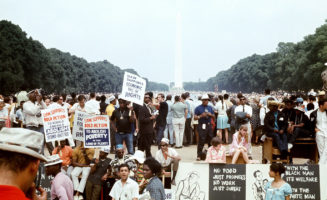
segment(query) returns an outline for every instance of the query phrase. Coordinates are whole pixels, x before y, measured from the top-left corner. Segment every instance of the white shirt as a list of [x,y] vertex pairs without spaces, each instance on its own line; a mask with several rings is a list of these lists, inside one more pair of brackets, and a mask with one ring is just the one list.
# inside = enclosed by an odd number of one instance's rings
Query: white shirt
[[109,195],[113,198],[117,200],[130,200],[134,198],[138,198],[139,196],[139,188],[137,183],[133,180],[129,178],[126,181],[125,185],[123,187],[121,180],[116,181],[112,189],[111,190]]
[[85,104],[85,111],[89,114],[100,114],[100,106],[99,102],[94,99],[92,99],[88,101]]
[[76,109],[78,111],[85,112],[85,105],[84,108],[81,108],[79,104],[80,103],[75,103],[69,110],[69,112],[74,113],[75,113]]
[[[249,105],[244,105],[244,112],[245,112],[250,115],[251,118],[252,116],[252,107],[248,106]],[[235,107],[234,114],[236,114],[238,112],[243,112],[243,105],[237,105],[239,106]]]
[[[156,156],[155,159],[164,167],[169,166],[173,159],[171,157],[167,157],[167,160],[165,159],[161,150],[159,150],[156,152]],[[176,150],[171,148],[168,148],[168,155],[173,156],[178,156],[178,154]]]
[[[218,114],[218,115],[222,116],[226,116],[227,115],[226,110],[227,112],[228,107],[225,101],[223,104],[222,101],[220,101],[216,104],[215,109],[217,110]],[[224,105],[224,109],[223,107]]]
[[270,111],[269,108],[268,108],[265,106],[264,106],[260,108],[260,114],[259,112],[260,121],[260,125],[264,125],[264,120],[266,113],[268,113]]
[[326,112],[321,112],[318,108],[317,113],[317,120],[316,127],[320,130],[325,134],[327,134],[327,117]]
[[26,125],[27,127],[31,126],[38,127],[39,123],[38,118],[36,115],[40,115],[41,114],[40,107],[38,106],[34,103],[30,101],[28,101],[23,104],[23,111],[25,118]]

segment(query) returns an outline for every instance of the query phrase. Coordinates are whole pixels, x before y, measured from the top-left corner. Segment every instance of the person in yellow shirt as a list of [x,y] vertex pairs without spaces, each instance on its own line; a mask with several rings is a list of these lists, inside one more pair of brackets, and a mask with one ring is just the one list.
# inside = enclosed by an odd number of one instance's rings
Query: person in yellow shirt
[[[116,99],[115,95],[111,95],[108,99],[110,103],[106,108],[106,113],[109,117],[109,119],[110,119],[114,111],[115,111]],[[112,122],[110,122],[110,136],[111,146],[110,153],[115,153],[115,152],[114,148],[116,144],[115,141],[115,131],[113,125],[112,127]]]

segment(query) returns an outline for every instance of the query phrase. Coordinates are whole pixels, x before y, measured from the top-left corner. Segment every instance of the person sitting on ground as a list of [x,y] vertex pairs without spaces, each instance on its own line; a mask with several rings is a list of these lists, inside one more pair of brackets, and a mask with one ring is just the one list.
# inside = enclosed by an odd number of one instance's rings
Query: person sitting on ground
[[278,110],[278,105],[279,107],[280,103],[276,101],[268,101],[268,107],[270,111],[266,114],[264,121],[264,126],[263,131],[267,137],[272,137],[273,139],[274,144],[276,144],[281,153],[281,159],[286,159],[288,152],[287,134],[286,133],[287,126],[287,122],[284,114]]
[[119,172],[119,166],[124,163],[128,165],[131,172],[129,173],[132,178],[134,175],[134,173],[133,173],[136,169],[136,165],[134,161],[135,160],[130,159],[131,157],[131,155],[125,155],[124,153],[123,146],[122,144],[118,144],[117,146],[116,144],[116,158],[113,160],[112,160],[110,164],[112,168],[114,177],[117,178],[119,178],[118,174]]
[[127,164],[122,164],[118,167],[120,180],[116,181],[112,189],[111,190],[109,195],[112,197],[112,200],[136,200],[139,198],[138,185],[135,181],[130,178],[129,179],[130,174],[130,170]]
[[101,192],[102,187],[110,174],[111,174],[111,168],[110,164],[111,160],[110,158],[107,158],[109,152],[109,148],[101,148],[99,156],[99,159],[95,159],[95,163],[91,165],[91,169],[90,174],[87,180],[85,189],[86,193],[86,200],[99,200],[99,199]]
[[144,172],[144,177],[149,180],[148,184],[147,184],[145,189],[144,192],[145,193],[149,192],[151,199],[160,200],[164,200],[165,198],[165,193],[163,185],[158,176],[160,176],[162,172],[162,169],[160,164],[157,160],[152,157],[149,157],[145,160],[143,168]]
[[174,185],[175,183],[175,178],[181,158],[180,156],[175,149],[171,148],[168,147],[169,141],[167,138],[162,138],[160,145],[161,149],[156,152],[156,160],[160,163],[163,168],[163,173],[167,172],[171,172],[171,168],[173,168],[172,184]]
[[276,199],[281,200],[290,200],[290,196],[292,193],[292,189],[290,185],[281,178],[283,173],[285,173],[285,167],[280,163],[274,163],[270,165],[270,167],[269,176],[274,179],[273,181],[269,182],[265,185],[266,196],[265,197],[266,200]]
[[205,162],[212,163],[226,163],[226,150],[222,143],[221,139],[218,137],[213,137],[211,141],[211,146],[208,148]]
[[233,141],[230,148],[230,153],[233,157],[232,160],[232,164],[235,164],[237,161],[241,153],[246,164],[250,163],[254,163],[255,161],[250,160],[247,153],[248,149],[248,142],[249,144],[248,137],[248,133],[247,129],[248,129],[247,125],[241,125],[241,126],[238,132],[236,132],[233,136]]
[[[85,149],[83,143],[81,143],[81,146],[79,146],[73,150],[72,163],[74,167],[73,172],[72,170],[71,176],[73,181],[74,189],[75,192],[74,199],[83,199],[83,194],[86,182],[89,175],[91,169],[90,165],[92,160],[94,156],[94,151],[96,150],[89,148]],[[82,174],[82,178],[79,182],[79,175]]]
[[58,154],[60,158],[62,161],[61,165],[62,167],[62,172],[63,172],[70,177],[71,173],[73,170],[73,166],[71,165],[72,161],[72,156],[73,152],[72,148],[68,145],[68,140],[67,139],[65,140],[61,140],[60,143],[59,147],[56,140],[56,145],[57,147],[52,151],[52,155]]
[[59,200],[63,199],[72,200],[73,198],[73,192],[74,192],[72,180],[62,172],[62,164],[63,160],[61,160],[58,154],[56,154],[49,157],[49,161],[44,165],[45,167],[46,175],[50,175],[54,177],[54,178],[51,182],[51,199],[59,199]]
[[[13,199],[26,200],[30,199],[47,200],[47,193],[42,187],[36,188],[36,187],[34,182],[38,171],[40,162],[48,161],[41,153],[44,137],[41,133],[30,130],[19,128],[3,128],[0,132],[0,192],[1,200],[11,200]],[[36,195],[36,189],[40,192],[40,196]]]

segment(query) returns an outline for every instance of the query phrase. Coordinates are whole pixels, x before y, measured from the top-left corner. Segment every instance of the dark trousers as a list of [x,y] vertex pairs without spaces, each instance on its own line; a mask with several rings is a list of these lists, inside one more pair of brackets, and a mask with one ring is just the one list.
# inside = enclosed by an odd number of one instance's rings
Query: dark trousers
[[292,134],[288,134],[288,139],[289,143],[293,143],[292,144],[295,142],[296,138],[301,137],[310,137],[312,133],[310,131],[300,127],[296,127],[293,132]]
[[270,132],[265,134],[269,137],[272,137],[274,143],[280,151],[281,153],[281,157],[282,159],[286,158],[288,153],[288,149],[287,134],[285,132],[282,134],[274,132]]
[[186,138],[185,144],[190,145],[191,145],[191,141],[192,143],[191,138],[192,134],[191,130],[192,132],[191,127],[191,122],[192,118],[187,118],[185,122],[185,125],[184,134]]
[[199,124],[197,128],[198,128],[199,137],[199,141],[197,147],[197,157],[201,157],[201,156],[203,152],[203,148],[205,143],[207,142],[208,144],[208,146],[210,146],[210,142],[213,137],[212,132],[212,127],[210,123],[206,124],[206,126],[204,130],[203,128],[203,124]]
[[152,134],[148,134],[140,133],[140,136],[138,142],[138,149],[142,151],[145,151],[146,157],[152,157],[151,151],[151,147],[153,135]]
[[101,194],[101,187],[103,187],[99,184],[93,184],[92,182],[88,181],[87,180],[85,190],[86,196],[86,200],[97,200],[101,199],[99,198]]
[[156,143],[157,144],[159,145],[161,141],[164,136],[164,132],[166,125],[162,126],[158,125],[156,129],[157,130]]

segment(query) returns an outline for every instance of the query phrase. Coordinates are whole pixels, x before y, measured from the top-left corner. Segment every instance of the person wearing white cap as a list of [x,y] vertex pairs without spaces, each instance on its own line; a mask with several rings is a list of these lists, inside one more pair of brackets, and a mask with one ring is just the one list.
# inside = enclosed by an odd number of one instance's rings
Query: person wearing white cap
[[60,155],[56,154],[49,157],[48,158],[48,162],[43,166],[45,166],[46,174],[48,175],[52,175],[54,178],[51,183],[51,199],[68,200],[73,200],[73,184],[71,180],[65,173],[61,172],[61,167],[62,161],[59,156]]
[[[44,137],[41,133],[26,129],[18,128],[3,128],[0,132],[0,194],[1,200],[7,200],[18,199],[22,200],[33,199],[46,200],[47,196],[46,191],[40,187],[36,188],[34,182],[39,167],[40,161],[47,161],[46,157],[41,154]],[[36,195],[36,189],[41,193],[40,196]]]
[[206,141],[208,142],[208,146],[210,146],[210,142],[213,136],[213,131],[211,123],[211,119],[215,120],[215,117],[213,107],[209,106],[208,104],[209,100],[209,96],[206,94],[204,94],[201,99],[202,100],[202,104],[196,107],[194,113],[194,119],[199,121],[198,122],[198,127],[197,127],[199,135],[199,140],[197,148],[197,161],[199,161],[200,160],[203,153],[203,148]]
[[171,148],[168,147],[169,141],[167,138],[162,138],[160,145],[161,149],[156,152],[156,160],[160,163],[163,168],[163,172],[168,171],[166,172],[171,172],[171,168],[173,168],[173,171],[172,184],[176,185],[175,184],[175,178],[181,158],[180,156],[175,149]]
[[87,180],[85,189],[86,195],[86,200],[99,200],[100,195],[101,193],[101,189],[105,180],[109,177],[107,176],[111,174],[111,167],[110,165],[111,159],[107,157],[109,153],[109,148],[104,148],[103,146],[100,150],[99,159],[95,159],[95,164],[91,165],[91,169],[90,174]]

